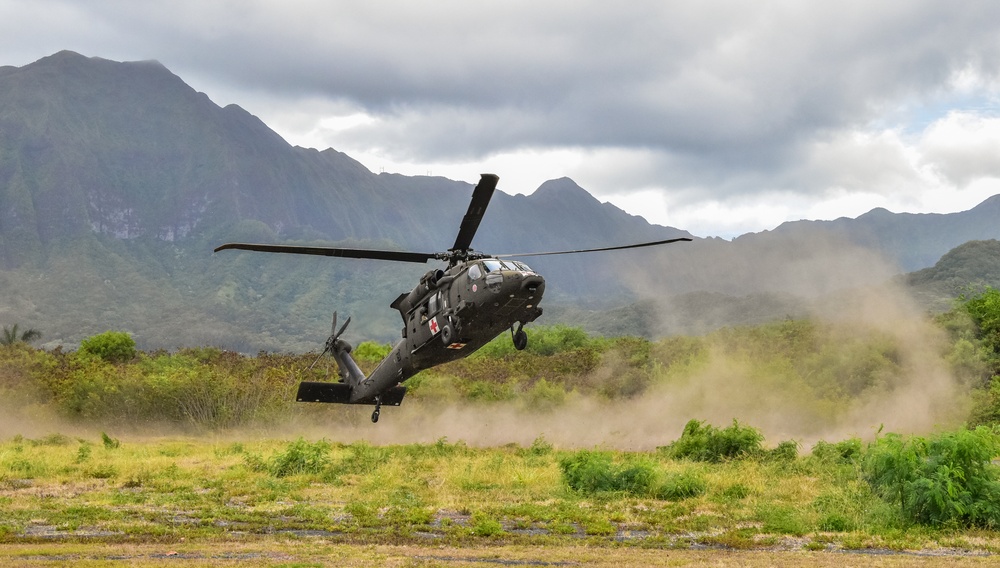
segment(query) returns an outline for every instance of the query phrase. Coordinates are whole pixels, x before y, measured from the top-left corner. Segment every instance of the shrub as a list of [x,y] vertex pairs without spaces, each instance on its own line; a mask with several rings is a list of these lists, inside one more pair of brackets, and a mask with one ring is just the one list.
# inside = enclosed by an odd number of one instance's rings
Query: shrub
[[265,471],[276,477],[283,477],[302,474],[314,474],[321,473],[330,463],[329,452],[332,446],[325,440],[320,440],[314,443],[307,442],[302,438],[290,443],[283,452],[276,453],[270,459],[265,461],[257,456],[248,455],[244,458],[246,463],[252,470]]
[[542,456],[550,454],[554,449],[553,445],[544,438],[544,436],[540,436],[535,439],[527,450],[527,454],[534,456]]
[[349,454],[331,467],[328,473],[328,477],[333,478],[346,474],[363,474],[372,472],[381,465],[389,460],[391,455],[388,449],[372,445],[363,441],[359,441],[348,446]]
[[965,311],[969,314],[976,326],[978,338],[982,340],[985,346],[995,354],[1000,354],[1000,290],[991,287],[987,287],[981,295],[967,299],[964,305]]
[[135,342],[128,333],[108,331],[85,339],[81,343],[79,352],[96,356],[110,363],[119,363],[128,361],[134,358],[136,354]]
[[481,512],[475,512],[470,519],[471,529],[476,536],[482,536],[486,537],[499,535],[503,533],[503,529],[501,523],[495,519]]
[[798,457],[799,443],[792,440],[787,440],[779,443],[777,447],[767,452],[767,458],[777,461],[793,461]]
[[651,494],[658,473],[651,463],[639,461],[623,465],[615,465],[609,452],[583,450],[561,459],[559,463],[563,478],[567,485],[575,491],[586,494],[605,492],[622,492],[638,495]]
[[101,436],[103,444],[105,448],[110,450],[119,448],[121,444],[120,440],[110,437],[106,432],[101,432]]
[[855,463],[861,458],[862,444],[860,438],[850,438],[850,439],[834,443],[830,443],[822,440],[818,441],[812,448],[811,455],[820,460],[835,463]]
[[691,420],[685,426],[680,438],[668,446],[661,448],[669,457],[716,463],[726,460],[758,456],[763,454],[762,444],[764,437],[760,431],[752,427],[742,426],[735,419],[730,427],[721,429],[697,420]]
[[654,495],[657,499],[670,500],[676,501],[699,496],[705,493],[707,489],[707,484],[701,476],[691,472],[685,472],[669,476],[656,488]]
[[929,438],[917,437],[906,439],[892,433],[878,439],[870,445],[862,461],[862,476],[879,496],[888,501],[898,503],[904,518],[921,524],[975,526],[994,529],[1000,526],[1000,485],[997,468],[990,462],[1000,448],[996,434],[983,426],[972,430],[963,429],[956,432],[944,433]]
[[563,478],[567,485],[576,492],[591,493],[599,491],[614,491],[614,475],[611,455],[606,452],[588,451],[584,450],[560,459],[559,463]]
[[356,359],[371,362],[378,362],[388,356],[392,349],[392,344],[382,344],[371,341],[365,341],[360,343],[357,347],[353,349],[352,354]]
[[563,405],[565,402],[567,394],[563,387],[557,384],[552,383],[543,378],[535,383],[525,394],[525,400],[527,408],[533,411],[549,411]]
[[528,345],[528,351],[541,355],[550,355],[583,347],[590,342],[586,332],[581,328],[557,324],[556,325],[526,329],[529,338]]
[[[550,326],[531,326],[524,329],[528,337],[527,352],[544,356],[548,356],[586,347],[596,347],[604,344],[603,340],[590,338],[582,328],[557,324]],[[489,358],[498,358],[517,353],[509,334],[502,334],[477,351],[476,357]]]

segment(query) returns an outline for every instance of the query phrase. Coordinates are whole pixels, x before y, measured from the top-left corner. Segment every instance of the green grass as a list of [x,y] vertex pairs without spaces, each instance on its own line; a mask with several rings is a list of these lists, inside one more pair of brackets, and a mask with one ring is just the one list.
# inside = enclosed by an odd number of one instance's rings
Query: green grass
[[[642,534],[633,542],[684,547],[699,543],[749,549],[794,538],[805,549],[875,547],[918,549],[950,542],[978,542],[973,548],[997,548],[1000,541],[992,532],[979,530],[966,538],[952,526],[930,527],[911,524],[901,514],[898,505],[879,499],[852,464],[810,456],[791,460],[739,459],[710,463],[673,459],[662,452],[564,451],[540,439],[525,447],[470,448],[461,442],[380,446],[362,442],[344,444],[318,440],[254,440],[216,442],[194,438],[120,439],[118,446],[51,437],[35,440],[21,437],[0,441],[0,543],[29,542],[41,531],[68,539],[94,539],[102,541],[216,539],[238,534],[260,535],[317,530],[347,542],[425,542],[428,536],[445,543],[613,543],[623,535]],[[607,472],[618,485],[581,490],[565,471],[573,462]],[[88,458],[80,463],[80,448],[89,448]]]

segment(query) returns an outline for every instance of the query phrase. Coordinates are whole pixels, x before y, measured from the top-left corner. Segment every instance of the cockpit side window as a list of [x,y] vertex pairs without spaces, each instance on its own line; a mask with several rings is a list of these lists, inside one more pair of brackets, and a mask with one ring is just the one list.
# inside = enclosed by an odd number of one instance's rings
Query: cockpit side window
[[503,267],[500,261],[493,259],[483,260],[483,265],[487,273],[488,272],[493,272],[501,270]]
[[511,261],[514,266],[519,270],[527,272],[531,272],[531,269],[525,264],[519,261]]
[[482,272],[478,264],[473,264],[468,271],[468,278],[471,280],[476,280],[482,277]]

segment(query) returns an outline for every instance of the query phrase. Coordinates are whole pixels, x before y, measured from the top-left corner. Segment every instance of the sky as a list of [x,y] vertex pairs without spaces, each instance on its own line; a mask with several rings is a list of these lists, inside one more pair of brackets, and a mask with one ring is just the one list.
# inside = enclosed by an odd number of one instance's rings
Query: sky
[[654,223],[688,230],[696,235],[729,237],[773,228],[787,220],[855,217],[879,206],[895,212],[942,213],[967,210],[1000,191],[1000,2],[903,0],[863,1],[634,0],[626,3],[579,0],[521,1],[174,0],[167,2],[124,0],[0,0],[0,65],[22,66],[64,49],[117,61],[156,60],[220,105],[237,104],[257,116],[293,145],[343,151],[375,172],[442,176],[474,183],[482,172],[497,173],[504,192],[529,194],[546,180],[568,176],[595,196]]

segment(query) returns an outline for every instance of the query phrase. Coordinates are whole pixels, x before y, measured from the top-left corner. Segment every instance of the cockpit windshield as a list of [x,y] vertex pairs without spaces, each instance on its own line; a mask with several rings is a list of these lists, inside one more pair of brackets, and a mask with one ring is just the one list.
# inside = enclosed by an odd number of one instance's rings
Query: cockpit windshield
[[520,261],[492,259],[487,259],[483,261],[483,265],[486,272],[494,272],[499,270],[516,271],[531,272],[532,270],[525,264]]

